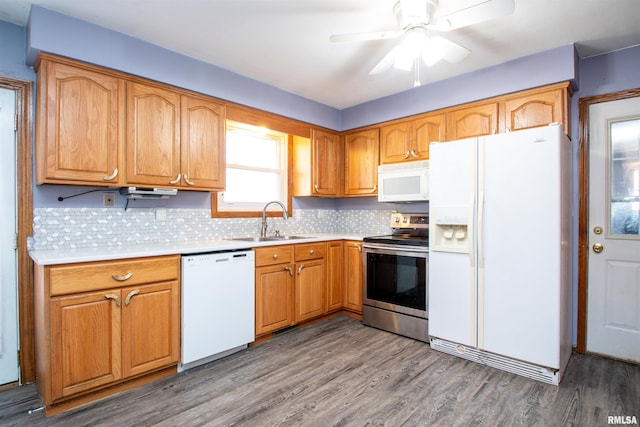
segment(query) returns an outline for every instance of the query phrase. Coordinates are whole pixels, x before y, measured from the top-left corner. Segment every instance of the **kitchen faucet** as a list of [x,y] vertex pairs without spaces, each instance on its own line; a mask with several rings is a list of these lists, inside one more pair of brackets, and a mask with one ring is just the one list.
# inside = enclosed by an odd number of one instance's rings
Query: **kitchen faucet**
[[267,207],[272,204],[279,204],[282,209],[283,213],[283,217],[285,220],[288,219],[287,209],[286,208],[282,202],[275,200],[273,201],[267,202],[264,207],[262,213],[262,219],[261,232],[260,237],[262,238],[266,237],[267,229]]

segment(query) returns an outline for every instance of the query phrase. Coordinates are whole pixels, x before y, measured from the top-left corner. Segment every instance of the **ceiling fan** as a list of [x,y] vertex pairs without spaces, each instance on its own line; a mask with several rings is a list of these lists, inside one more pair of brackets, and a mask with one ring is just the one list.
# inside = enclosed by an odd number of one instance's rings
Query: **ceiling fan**
[[514,7],[514,0],[476,0],[471,2],[467,0],[463,6],[457,10],[439,13],[439,0],[398,0],[393,9],[397,24],[397,29],[387,31],[363,33],[341,34],[330,36],[330,42],[338,42],[380,40],[402,37],[402,41],[397,44],[368,74],[378,74],[387,70],[392,66],[398,69],[410,71],[415,64],[416,78],[416,85],[419,85],[418,74],[419,59],[422,58],[425,65],[430,66],[443,59],[451,64],[462,60],[470,53],[468,49],[441,36],[432,33],[445,32],[468,26],[513,13]]

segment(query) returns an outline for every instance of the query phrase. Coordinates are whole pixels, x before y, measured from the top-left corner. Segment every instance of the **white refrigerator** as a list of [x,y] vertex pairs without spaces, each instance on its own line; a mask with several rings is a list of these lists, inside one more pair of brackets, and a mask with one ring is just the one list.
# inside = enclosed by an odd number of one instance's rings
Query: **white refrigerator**
[[571,353],[570,235],[570,160],[571,144],[559,124],[527,130],[444,143],[432,143],[430,147],[430,252],[429,275],[429,334],[431,348],[551,384],[558,385]]

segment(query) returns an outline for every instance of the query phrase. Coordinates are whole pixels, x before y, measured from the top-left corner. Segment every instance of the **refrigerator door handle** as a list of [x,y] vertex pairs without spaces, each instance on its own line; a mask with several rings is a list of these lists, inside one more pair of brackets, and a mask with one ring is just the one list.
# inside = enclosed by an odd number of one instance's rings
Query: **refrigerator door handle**
[[485,189],[484,170],[485,166],[484,161],[484,141],[479,138],[478,145],[478,158],[476,167],[477,169],[477,190],[477,202],[478,206],[477,215],[477,247],[478,267],[483,269],[484,265],[483,245],[484,235],[484,197]]

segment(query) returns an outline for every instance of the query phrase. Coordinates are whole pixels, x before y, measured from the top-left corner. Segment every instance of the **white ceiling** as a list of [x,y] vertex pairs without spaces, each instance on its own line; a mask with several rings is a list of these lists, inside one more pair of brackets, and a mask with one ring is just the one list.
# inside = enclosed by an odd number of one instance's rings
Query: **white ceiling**
[[[138,38],[336,108],[340,109],[413,88],[413,73],[392,69],[379,75],[367,74],[395,44],[398,39],[344,43],[329,43],[330,34],[391,30],[396,29],[392,11],[395,0],[37,0],[1,0],[0,19],[22,26],[26,24],[31,3]],[[444,79],[574,42],[580,56],[585,57],[640,44],[640,0],[515,0],[515,12],[511,15],[443,34],[449,39],[471,50],[471,54],[460,63],[450,64],[443,61],[429,68],[421,66],[420,79],[422,84]],[[440,0],[441,7],[456,9],[479,0]]]

